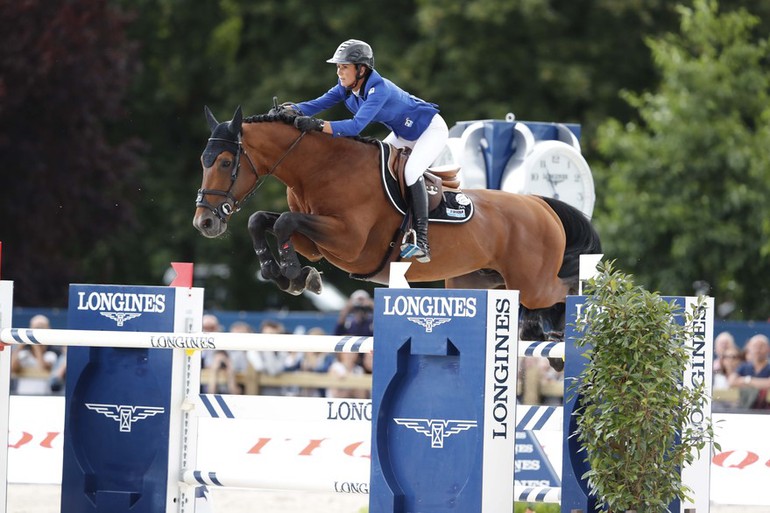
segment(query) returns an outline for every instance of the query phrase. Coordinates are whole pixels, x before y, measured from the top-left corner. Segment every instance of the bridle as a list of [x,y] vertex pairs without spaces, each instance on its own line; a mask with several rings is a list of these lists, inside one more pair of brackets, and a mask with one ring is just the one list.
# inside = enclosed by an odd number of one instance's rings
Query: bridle
[[[221,222],[226,223],[229,216],[240,210],[243,203],[253,196],[261,185],[260,176],[254,163],[251,158],[243,147],[241,134],[239,133],[236,141],[223,138],[208,138],[209,142],[218,142],[234,146],[235,162],[231,174],[231,182],[229,187],[226,191],[217,189],[199,189],[196,198],[196,207],[208,208]],[[240,168],[241,155],[245,155],[256,178],[255,184],[239,202],[232,193]],[[270,176],[284,159],[296,146],[304,136],[306,132],[300,132],[300,134],[285,152],[265,174],[265,176]],[[225,200],[216,207],[206,200],[205,195],[224,196]]]

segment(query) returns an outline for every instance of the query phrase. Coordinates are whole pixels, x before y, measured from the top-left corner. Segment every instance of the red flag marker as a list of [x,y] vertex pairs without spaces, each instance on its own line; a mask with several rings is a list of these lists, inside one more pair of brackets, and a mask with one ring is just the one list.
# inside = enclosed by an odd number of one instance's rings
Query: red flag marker
[[187,287],[189,288],[193,286],[193,263],[173,262],[170,264],[176,273],[176,277],[171,281],[170,286],[175,287]]

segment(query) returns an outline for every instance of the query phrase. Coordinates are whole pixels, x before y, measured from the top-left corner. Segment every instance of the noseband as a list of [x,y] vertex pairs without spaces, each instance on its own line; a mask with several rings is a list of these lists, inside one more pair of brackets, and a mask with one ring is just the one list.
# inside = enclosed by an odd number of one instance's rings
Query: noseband
[[[197,193],[196,202],[196,207],[208,208],[221,222],[226,223],[229,216],[241,209],[241,205],[253,195],[261,184],[259,180],[260,176],[255,165],[243,146],[240,133],[236,141],[222,138],[209,138],[208,141],[214,141],[232,145],[237,147],[235,154],[235,164],[232,169],[230,186],[227,191],[215,189],[199,189]],[[240,168],[240,159],[242,154],[245,155],[256,177],[255,184],[243,198],[239,202],[232,193],[233,188],[237,179]],[[290,146],[287,150],[270,169],[265,176],[270,176],[284,159],[295,147],[306,133],[301,131],[299,136]],[[205,197],[207,195],[224,196],[226,199],[216,207],[207,201]]]

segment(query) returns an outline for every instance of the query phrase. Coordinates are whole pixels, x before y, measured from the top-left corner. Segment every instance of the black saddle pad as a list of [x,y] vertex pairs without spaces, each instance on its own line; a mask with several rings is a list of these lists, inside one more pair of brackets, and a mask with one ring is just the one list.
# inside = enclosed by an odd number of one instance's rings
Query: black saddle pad
[[[443,198],[439,205],[428,214],[431,222],[454,223],[465,223],[473,216],[474,206],[470,198],[461,191],[444,191]],[[384,189],[390,202],[399,213],[405,216],[408,208],[405,200],[401,195],[397,181],[391,174],[387,167],[392,146],[379,142],[381,149],[380,154],[381,158],[380,169]]]

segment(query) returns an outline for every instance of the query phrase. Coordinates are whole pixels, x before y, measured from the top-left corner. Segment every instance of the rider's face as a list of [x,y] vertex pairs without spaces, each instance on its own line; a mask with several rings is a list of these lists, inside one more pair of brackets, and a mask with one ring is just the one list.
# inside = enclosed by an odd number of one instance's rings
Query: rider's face
[[353,64],[337,64],[337,75],[339,79],[342,86],[347,88],[351,87],[355,84],[356,80],[356,66]]

